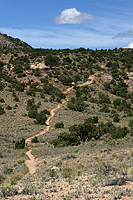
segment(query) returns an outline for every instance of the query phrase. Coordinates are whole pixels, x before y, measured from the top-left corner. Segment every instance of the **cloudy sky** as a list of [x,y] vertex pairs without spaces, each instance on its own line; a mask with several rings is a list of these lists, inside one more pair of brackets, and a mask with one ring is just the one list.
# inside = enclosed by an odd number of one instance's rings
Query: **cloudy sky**
[[28,43],[33,47],[58,49],[61,48],[68,48],[72,49],[81,47],[94,49],[98,48],[98,49],[126,47],[133,48],[133,0],[65,0],[21,0],[23,1],[15,0],[0,0],[0,32],[7,34],[11,36],[19,38]]

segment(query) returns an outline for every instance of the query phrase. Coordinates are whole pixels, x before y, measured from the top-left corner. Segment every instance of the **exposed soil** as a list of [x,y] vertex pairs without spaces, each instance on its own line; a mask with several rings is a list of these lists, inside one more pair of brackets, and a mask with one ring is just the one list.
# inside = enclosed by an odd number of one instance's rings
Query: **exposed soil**
[[36,171],[37,166],[37,162],[31,152],[33,151],[31,150],[30,150],[26,152],[27,157],[28,155],[29,160],[26,160],[25,163],[28,169],[30,174],[34,174]]

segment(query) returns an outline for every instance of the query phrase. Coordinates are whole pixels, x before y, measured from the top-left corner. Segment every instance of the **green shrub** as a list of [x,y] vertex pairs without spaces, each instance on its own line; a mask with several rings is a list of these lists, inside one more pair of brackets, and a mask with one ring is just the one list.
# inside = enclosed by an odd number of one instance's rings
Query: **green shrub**
[[31,96],[35,96],[35,94],[36,90],[33,88],[29,88],[26,92],[27,95]]
[[55,128],[64,128],[64,123],[63,122],[59,122],[55,124]]
[[24,82],[22,83],[18,83],[15,88],[16,91],[23,92],[25,87],[25,83]]
[[46,120],[47,120],[47,116],[46,116],[45,112],[41,111],[40,113],[37,113],[35,119],[36,117],[36,123],[43,125],[44,125]]
[[51,177],[55,177],[57,175],[57,171],[53,170],[49,172],[49,176]]
[[73,110],[81,112],[85,110],[86,106],[82,99],[80,98],[75,98],[73,97],[68,101],[67,106],[70,110]]
[[0,83],[0,91],[4,91],[3,90],[5,86],[5,84],[1,82]]
[[111,135],[113,139],[117,139],[124,138],[127,134],[129,131],[127,128],[127,127],[122,128],[120,127],[119,127],[115,130],[117,131],[112,132]]
[[0,115],[4,114],[5,113],[4,108],[2,108],[1,104],[0,107]]
[[56,138],[51,140],[50,143],[54,145],[54,147],[69,146],[69,145],[73,146],[78,145],[80,144],[80,140],[77,136],[77,134],[73,132],[74,133],[69,133],[63,132],[65,133],[60,133]]
[[65,178],[71,178],[72,174],[72,169],[70,168],[64,168],[62,171],[62,176]]
[[131,119],[128,125],[132,130],[133,128],[133,119]]
[[18,96],[15,96],[13,100],[14,101],[19,102],[19,100]]
[[72,63],[72,61],[69,57],[65,57],[64,59],[63,57],[63,63],[64,65],[68,65]]
[[119,116],[117,115],[115,115],[113,119],[114,122],[119,122],[120,120]]
[[3,98],[0,98],[0,102],[3,103],[5,102]]
[[2,184],[4,182],[5,178],[1,173],[0,175],[0,184]]
[[13,170],[12,168],[8,168],[4,169],[3,173],[6,174],[10,174],[14,171]]
[[2,72],[4,64],[1,60],[0,63],[0,74]]
[[38,113],[37,112],[37,108],[35,107],[32,108],[31,106],[31,108],[28,112],[28,117],[31,118],[36,119]]
[[106,96],[104,93],[99,93],[99,104],[111,104],[111,102],[107,94]]
[[15,143],[15,149],[24,149],[25,147],[25,139],[22,139],[18,141]]
[[58,66],[60,61],[60,59],[56,56],[50,55],[52,54],[47,54],[45,58],[45,63],[46,65],[51,67],[56,66]]
[[7,110],[11,110],[12,108],[9,104],[6,108]]
[[102,112],[109,113],[110,112],[109,107],[105,104],[103,104],[99,111]]
[[37,137],[35,136],[36,137],[32,138],[31,142],[34,143],[39,143],[39,141]]

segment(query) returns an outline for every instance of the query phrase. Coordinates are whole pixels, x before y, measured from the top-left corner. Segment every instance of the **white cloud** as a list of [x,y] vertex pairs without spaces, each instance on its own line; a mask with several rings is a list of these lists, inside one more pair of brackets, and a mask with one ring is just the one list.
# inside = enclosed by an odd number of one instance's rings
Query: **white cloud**
[[75,8],[69,8],[71,9],[66,9],[62,11],[60,15],[55,18],[55,23],[58,24],[80,24],[84,21],[87,20],[91,20],[95,18],[90,14],[86,13],[81,13]]
[[133,48],[133,41],[129,43],[127,47],[123,47],[126,48]]

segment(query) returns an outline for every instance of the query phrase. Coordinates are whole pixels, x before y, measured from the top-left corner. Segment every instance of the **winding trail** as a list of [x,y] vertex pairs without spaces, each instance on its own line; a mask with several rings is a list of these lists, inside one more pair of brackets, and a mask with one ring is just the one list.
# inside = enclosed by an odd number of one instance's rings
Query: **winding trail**
[[34,157],[31,152],[33,151],[31,150],[30,150],[26,152],[26,154],[28,157],[30,159],[25,161],[25,165],[26,165],[28,169],[30,174],[34,174],[36,172],[37,166],[37,162],[35,158]]
[[[30,144],[32,139],[35,137],[41,136],[42,135],[49,131],[50,127],[50,121],[53,116],[54,116],[56,111],[67,101],[68,101],[68,98],[66,98],[66,99],[61,102],[63,103],[58,104],[57,107],[53,108],[50,112],[50,116],[48,118],[45,123],[46,123],[46,126],[44,130],[30,137],[25,140],[26,144]],[[29,159],[25,161],[25,165],[26,165],[30,174],[34,174],[36,172],[37,168],[37,161],[33,155],[32,152],[32,150],[30,150],[26,152],[26,156],[27,155]],[[80,87],[91,84],[92,82],[93,84],[94,79],[94,75],[93,75],[91,76],[90,76],[88,81],[82,84],[78,85]],[[71,87],[69,88],[63,92],[65,94],[69,93],[73,88],[74,87]]]
[[[32,139],[35,137],[41,136],[42,135],[49,131],[50,127],[50,122],[51,118],[55,115],[55,112],[68,100],[66,97],[66,99],[61,102],[63,103],[58,104],[57,107],[53,108],[50,112],[50,116],[48,118],[45,123],[46,124],[46,128],[42,131],[41,131],[38,133],[26,139],[25,142],[28,144],[30,144]],[[69,88],[65,91],[62,93],[66,94],[70,92],[73,88],[72,86],[71,88]]]

